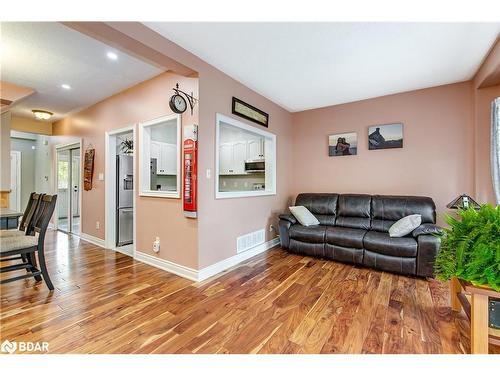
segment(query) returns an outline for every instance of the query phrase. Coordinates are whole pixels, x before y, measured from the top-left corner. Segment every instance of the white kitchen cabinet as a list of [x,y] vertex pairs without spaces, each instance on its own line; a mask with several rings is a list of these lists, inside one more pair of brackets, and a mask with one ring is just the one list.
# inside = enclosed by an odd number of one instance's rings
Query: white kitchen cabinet
[[151,142],[150,151],[150,155],[151,159],[156,159],[157,161],[157,167],[160,160],[160,143],[158,142],[153,141]]
[[222,175],[232,174],[234,171],[232,167],[233,163],[233,144],[231,143],[220,144],[219,151],[219,173]]
[[163,164],[162,166],[165,174],[170,175],[177,175],[177,170],[176,166],[177,164],[177,157],[176,152],[177,148],[175,144],[163,143],[161,149],[161,157]]
[[254,140],[250,140],[248,141],[247,154],[247,159],[250,160],[255,160],[262,159],[264,156],[264,141],[261,139],[256,139]]
[[249,141],[240,141],[224,143],[220,144],[219,149],[219,175],[236,175],[245,174],[245,160],[253,160],[262,159],[264,155],[263,150],[264,149],[263,140],[251,140]]
[[233,153],[232,168],[235,174],[245,174],[245,161],[248,159],[247,154],[247,142],[234,142],[233,145]]
[[157,175],[175,175],[177,172],[176,164],[177,165],[176,145],[163,142],[151,141],[150,155],[157,160]]

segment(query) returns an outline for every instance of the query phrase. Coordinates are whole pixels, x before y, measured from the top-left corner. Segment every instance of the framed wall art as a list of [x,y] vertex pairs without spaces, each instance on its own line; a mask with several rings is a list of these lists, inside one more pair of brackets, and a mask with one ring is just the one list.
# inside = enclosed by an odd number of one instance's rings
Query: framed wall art
[[269,119],[269,115],[263,111],[237,98],[233,97],[232,100],[232,113],[263,126],[268,127]]
[[394,148],[403,148],[403,123],[392,123],[394,124],[389,124],[370,126],[368,130],[368,142],[369,150],[387,149]]
[[344,133],[329,135],[328,140],[329,140],[328,155],[331,156],[338,156],[357,155],[357,132],[351,132],[349,133]]

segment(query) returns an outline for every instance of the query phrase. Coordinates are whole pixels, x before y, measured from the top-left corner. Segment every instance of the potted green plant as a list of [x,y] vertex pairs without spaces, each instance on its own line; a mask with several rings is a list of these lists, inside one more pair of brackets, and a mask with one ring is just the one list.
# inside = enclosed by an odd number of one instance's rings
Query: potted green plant
[[464,210],[459,210],[457,219],[449,215],[445,218],[450,228],[445,228],[441,236],[441,246],[435,264],[435,273],[437,278],[444,281],[455,277],[469,282],[475,285],[486,285],[497,291],[500,291],[500,205],[496,207],[486,204],[478,210],[471,208]]
[[122,141],[120,145],[121,151],[125,154],[132,154],[133,152],[133,140],[131,139],[126,139]]

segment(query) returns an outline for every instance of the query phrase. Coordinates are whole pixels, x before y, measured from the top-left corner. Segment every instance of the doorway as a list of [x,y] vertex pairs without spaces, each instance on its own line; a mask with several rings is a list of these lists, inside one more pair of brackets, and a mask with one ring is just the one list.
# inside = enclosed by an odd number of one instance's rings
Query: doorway
[[80,143],[56,147],[56,182],[58,198],[57,201],[57,229],[64,232],[80,235],[81,231],[80,214],[81,209],[80,205],[81,175],[81,154]]
[[130,256],[134,256],[135,250],[135,236],[136,230],[135,209],[136,205],[135,188],[135,175],[136,175],[134,146],[135,146],[136,135],[134,126],[130,126],[106,133],[105,146],[106,146],[105,157],[105,180],[107,181],[105,191],[105,241],[106,247]]
[[9,204],[9,209],[17,212],[21,212],[21,151],[10,151],[11,163],[11,188]]

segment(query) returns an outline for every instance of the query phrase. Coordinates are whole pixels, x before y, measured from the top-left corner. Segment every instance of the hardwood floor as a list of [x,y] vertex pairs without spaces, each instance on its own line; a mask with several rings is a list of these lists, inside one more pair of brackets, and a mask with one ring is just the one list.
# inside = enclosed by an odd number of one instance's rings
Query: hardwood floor
[[279,248],[260,255],[219,276],[201,283],[195,283],[133,260],[122,254],[103,249],[65,234],[48,231],[46,244],[48,265],[56,290],[51,294],[44,284],[28,280],[1,285],[0,341],[48,341],[49,353],[469,353],[466,321],[463,316],[455,316],[450,310],[447,284],[404,277],[323,260],[289,254]]

